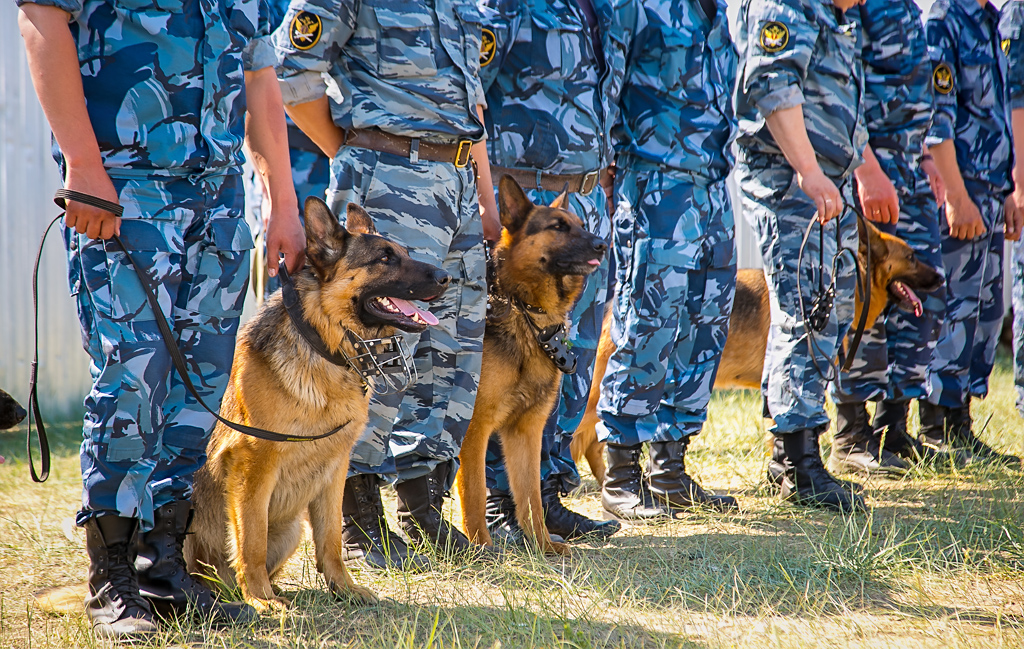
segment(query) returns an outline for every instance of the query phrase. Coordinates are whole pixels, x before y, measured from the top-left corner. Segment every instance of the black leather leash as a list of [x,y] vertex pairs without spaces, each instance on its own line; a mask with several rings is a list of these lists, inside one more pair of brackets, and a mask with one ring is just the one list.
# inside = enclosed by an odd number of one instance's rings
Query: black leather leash
[[[238,432],[267,441],[280,442],[298,442],[313,441],[330,437],[348,426],[351,420],[327,432],[311,436],[291,436],[227,420],[208,406],[199,394],[191,380],[184,357],[174,341],[174,337],[166,317],[159,304],[154,283],[134,258],[119,236],[115,234],[112,238],[124,252],[139,278],[148,303],[156,316],[155,320],[165,346],[174,366],[187,390],[205,410],[226,426]],[[27,439],[27,445],[31,477],[34,482],[44,482],[49,476],[50,454],[48,440],[38,404],[38,351],[39,347],[38,324],[38,273],[42,252],[47,237],[54,224],[64,216],[63,212],[49,224],[41,240],[35,263],[33,276],[34,342],[34,355],[31,367],[29,399],[30,410]],[[54,197],[54,203],[66,210],[66,201],[73,201],[89,205],[109,212],[120,218],[123,213],[123,206],[83,193],[65,189],[58,189]],[[31,447],[33,428],[33,414],[36,422],[36,436],[41,455],[41,472],[37,474],[32,458]]]
[[862,279],[859,264],[859,255],[857,256],[856,273],[857,282],[856,287],[861,299],[862,306],[859,319],[854,331],[854,335],[846,352],[846,358],[840,372],[849,371],[867,325],[867,319],[871,304],[871,293],[872,273],[870,234],[866,220],[860,211],[853,208],[858,220],[858,224],[864,227],[866,243],[866,250],[864,274]]

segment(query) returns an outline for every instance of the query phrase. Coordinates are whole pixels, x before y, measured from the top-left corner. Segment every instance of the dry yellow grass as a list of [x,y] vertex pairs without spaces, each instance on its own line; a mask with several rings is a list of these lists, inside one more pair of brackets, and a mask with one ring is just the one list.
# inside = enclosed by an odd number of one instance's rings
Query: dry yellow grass
[[[662,525],[629,528],[600,546],[581,544],[565,560],[512,551],[495,565],[438,563],[435,570],[421,575],[358,572],[356,579],[384,597],[377,607],[357,607],[330,598],[314,568],[309,539],[289,565],[282,586],[296,597],[293,608],[280,616],[263,618],[253,627],[220,630],[187,625],[166,629],[150,646],[281,647],[733,647],[1024,647],[1024,472],[974,467],[960,472],[926,467],[896,481],[874,480],[868,485],[872,513],[849,518],[780,504],[763,488],[764,430],[757,394],[726,393],[715,396],[706,430],[688,458],[690,470],[707,486],[739,496],[743,510],[730,516],[693,515]],[[50,616],[31,608],[33,590],[83,580],[87,564],[80,534],[65,535],[62,526],[78,506],[77,426],[67,425],[56,430],[55,468],[49,482],[39,487],[29,482],[22,437],[4,432],[0,451],[9,461],[0,470],[0,647],[87,647],[97,645],[81,615]],[[992,417],[983,436],[1001,449],[1024,455],[1024,431],[1015,411],[1008,363],[1002,358],[993,380],[993,394],[974,408],[979,425]],[[596,487],[588,476],[583,493],[568,498],[570,507],[597,516],[600,508]]]

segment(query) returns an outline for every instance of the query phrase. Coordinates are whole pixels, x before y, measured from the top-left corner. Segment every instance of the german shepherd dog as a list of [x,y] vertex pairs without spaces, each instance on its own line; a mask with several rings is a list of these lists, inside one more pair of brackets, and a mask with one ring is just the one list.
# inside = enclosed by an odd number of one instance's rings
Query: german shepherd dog
[[[906,311],[920,315],[923,305],[915,292],[932,292],[942,285],[942,276],[933,268],[918,259],[912,249],[901,238],[882,232],[866,220],[858,220],[859,247],[858,254],[862,284],[870,289],[870,301],[865,327],[870,328],[891,302]],[[763,271],[759,269],[738,270],[735,300],[729,323],[729,333],[719,366],[714,389],[760,389],[770,323],[770,313],[768,289]],[[598,483],[603,484],[605,476],[604,444],[597,441],[595,427],[598,420],[596,409],[600,394],[600,382],[614,347],[610,337],[610,311],[606,314],[586,414],[574,434],[570,450],[577,464],[585,457]],[[867,245],[871,250],[871,275],[869,285],[865,276]],[[855,299],[855,323],[859,322],[863,306],[859,294]]]
[[[351,449],[366,427],[369,395],[358,371],[320,357],[292,324],[279,290],[240,331],[229,383],[221,407],[222,417],[296,437],[317,435],[349,421],[337,434],[316,441],[274,442],[247,436],[218,424],[207,447],[208,461],[196,475],[194,495],[195,518],[184,550],[189,569],[196,574],[212,567],[225,585],[239,584],[244,600],[261,611],[288,603],[273,591],[272,580],[298,546],[307,514],[312,530],[317,567],[334,593],[362,600],[376,600],[373,592],[354,583],[342,563],[342,500]],[[342,226],[323,201],[308,197],[304,208],[308,266],[293,278],[305,320],[317,331],[330,351],[341,350],[350,357],[358,355],[346,335],[349,331],[364,339],[390,337],[396,329],[419,333],[438,320],[405,300],[434,300],[444,292],[451,278],[437,267],[411,259],[406,249],[377,235],[368,213],[352,203],[347,207],[347,228]]]
[[489,438],[495,431],[500,436],[519,523],[527,536],[546,552],[563,554],[569,551],[564,544],[553,542],[545,527],[540,488],[540,459],[542,430],[552,410],[562,374],[537,338],[540,331],[568,330],[567,316],[583,289],[585,278],[598,267],[607,250],[607,242],[585,230],[580,219],[564,209],[569,195],[565,190],[548,206],[535,206],[513,179],[505,175],[498,184],[502,237],[494,252],[496,281],[491,284],[480,382],[474,413],[461,449],[457,487],[466,535],[475,543],[493,545],[485,521],[485,455]]

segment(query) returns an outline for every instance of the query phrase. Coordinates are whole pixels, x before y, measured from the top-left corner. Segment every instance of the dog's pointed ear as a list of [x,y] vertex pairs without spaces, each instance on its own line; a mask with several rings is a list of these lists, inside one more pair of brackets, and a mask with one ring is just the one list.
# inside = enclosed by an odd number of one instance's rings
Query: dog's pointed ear
[[354,203],[347,204],[346,227],[347,231],[354,234],[365,234],[376,235],[377,233],[371,217],[362,207]]
[[523,225],[534,206],[518,183],[510,175],[504,175],[499,182],[499,208],[501,225],[511,233],[518,231]]
[[859,244],[858,250],[859,256],[866,256],[867,250],[869,244],[873,263],[883,259],[888,256],[888,248],[880,230],[865,218],[857,219]]
[[569,183],[566,182],[562,191],[549,206],[550,208],[557,209],[565,209],[568,204],[569,187]]
[[347,231],[342,227],[333,213],[323,200],[312,196],[307,198],[304,204],[304,216],[306,240],[306,257],[322,280],[327,276],[328,269],[343,255],[348,235]]

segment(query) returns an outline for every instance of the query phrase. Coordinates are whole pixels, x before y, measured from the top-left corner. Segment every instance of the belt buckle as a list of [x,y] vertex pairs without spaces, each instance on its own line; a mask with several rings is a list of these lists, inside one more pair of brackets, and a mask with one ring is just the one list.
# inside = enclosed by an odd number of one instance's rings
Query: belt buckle
[[465,168],[469,162],[471,153],[471,148],[474,143],[470,140],[463,140],[459,141],[454,163],[456,168]]
[[597,187],[600,175],[600,171],[591,171],[593,172],[586,173],[581,184],[580,194],[584,196],[588,195]]

